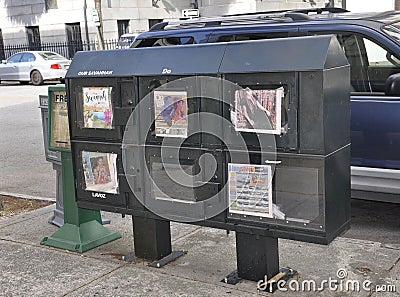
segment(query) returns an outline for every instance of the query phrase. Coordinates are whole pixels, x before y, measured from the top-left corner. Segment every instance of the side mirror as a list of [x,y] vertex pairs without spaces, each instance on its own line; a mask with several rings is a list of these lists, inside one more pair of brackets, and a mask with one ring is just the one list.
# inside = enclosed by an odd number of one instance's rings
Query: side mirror
[[387,79],[385,83],[385,95],[392,96],[400,96],[400,73],[395,74],[391,75],[390,75]]

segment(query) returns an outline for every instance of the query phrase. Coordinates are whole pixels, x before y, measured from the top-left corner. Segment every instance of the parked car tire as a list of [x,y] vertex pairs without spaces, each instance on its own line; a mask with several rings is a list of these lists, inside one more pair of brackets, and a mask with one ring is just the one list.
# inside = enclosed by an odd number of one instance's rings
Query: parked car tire
[[60,79],[61,84],[65,84],[65,79]]
[[37,86],[43,84],[43,78],[41,74],[38,70],[35,70],[31,72],[31,78],[32,84]]
[[20,81],[20,84],[22,85],[26,85],[30,82],[28,81]]

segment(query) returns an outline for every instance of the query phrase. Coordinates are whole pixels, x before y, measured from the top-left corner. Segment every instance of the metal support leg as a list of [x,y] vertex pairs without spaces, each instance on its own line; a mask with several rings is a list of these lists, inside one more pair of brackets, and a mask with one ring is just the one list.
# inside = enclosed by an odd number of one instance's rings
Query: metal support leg
[[279,262],[278,239],[274,238],[251,234],[246,233],[236,232],[236,241],[237,259],[238,277],[244,279],[255,281],[264,280],[266,275],[270,279],[279,273]]
[[135,255],[136,257],[151,260],[159,260],[168,255],[172,252],[171,244],[170,225],[169,221],[158,220],[133,216],[132,217],[133,226],[134,234],[134,241]]

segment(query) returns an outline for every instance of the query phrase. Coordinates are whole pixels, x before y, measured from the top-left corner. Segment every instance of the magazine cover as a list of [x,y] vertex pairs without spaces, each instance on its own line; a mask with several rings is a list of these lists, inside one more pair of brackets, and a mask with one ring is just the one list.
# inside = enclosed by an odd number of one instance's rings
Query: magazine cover
[[167,137],[174,137],[187,138],[188,132],[188,128],[187,115],[188,111],[187,102],[187,91],[154,91],[154,100],[155,122],[155,130],[156,136]]
[[273,89],[253,90],[249,88],[235,91],[235,107],[233,115],[231,118],[232,123],[234,123],[236,131],[275,134],[281,134],[281,103],[284,96],[284,87],[279,87],[281,88]]
[[52,127],[50,137],[50,147],[57,148],[70,149],[70,138],[68,118],[68,109],[66,100],[66,96],[65,92],[53,92],[51,100],[52,100],[51,111]]
[[93,128],[108,129],[112,129],[113,114],[112,105],[112,100],[111,95],[112,87],[84,87],[82,91],[83,91],[83,106],[84,124],[84,128]]
[[117,194],[118,192],[117,167],[116,166],[117,154],[111,153],[105,153],[82,151],[82,162],[84,173],[86,186],[85,190],[90,191],[101,192],[106,193]]
[[262,165],[240,164],[228,163],[228,171],[229,207],[229,212],[232,213],[239,214],[262,217],[267,217],[272,218],[273,214],[271,172],[271,165]]

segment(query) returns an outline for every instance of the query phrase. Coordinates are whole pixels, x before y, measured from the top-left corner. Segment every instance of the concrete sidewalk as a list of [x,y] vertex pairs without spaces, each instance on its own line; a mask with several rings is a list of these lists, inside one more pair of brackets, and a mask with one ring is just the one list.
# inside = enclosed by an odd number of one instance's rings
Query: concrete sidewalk
[[[171,230],[174,250],[188,250],[186,255],[159,269],[147,267],[148,262],[140,261],[126,263],[120,260],[121,256],[133,250],[132,224],[129,216],[123,218],[117,214],[105,213],[111,219],[110,230],[121,232],[122,238],[82,254],[42,246],[38,243],[45,236],[50,236],[57,228],[46,222],[54,209],[53,205],[29,213],[6,219],[0,219],[0,296],[251,296],[255,295],[278,296],[314,296],[318,293],[306,291],[297,292],[286,286],[287,292],[279,291],[272,294],[257,291],[255,282],[243,281],[236,285],[227,285],[219,281],[236,268],[235,234],[226,235],[226,231],[182,224],[172,223]],[[348,276],[342,280],[355,281],[375,290],[376,285],[387,285],[378,289],[392,290],[396,287],[397,292],[370,292],[360,288],[360,292],[350,290],[346,292],[346,285],[336,290],[330,290],[327,285],[317,296],[400,296],[400,246],[355,239],[340,237],[328,246],[323,246],[286,240],[279,241],[281,267],[290,267],[297,270],[300,274],[296,277],[301,291],[301,282],[305,280],[315,281],[318,288],[323,280],[335,279],[340,280],[336,274],[339,269],[344,269]],[[291,287],[295,288],[296,283],[292,283]]]

